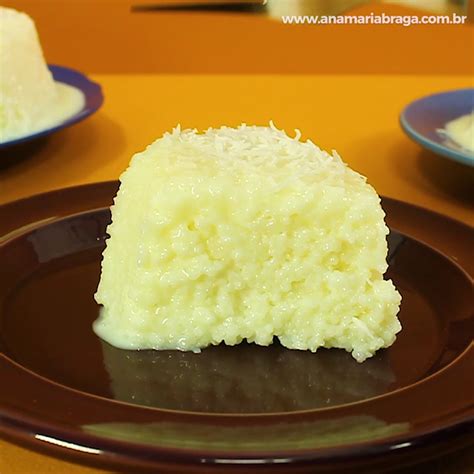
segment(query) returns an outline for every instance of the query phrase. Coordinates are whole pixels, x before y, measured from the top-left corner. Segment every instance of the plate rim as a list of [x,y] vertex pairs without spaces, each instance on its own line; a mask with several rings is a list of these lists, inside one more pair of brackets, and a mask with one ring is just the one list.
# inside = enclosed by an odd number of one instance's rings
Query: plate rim
[[[80,447],[86,447],[103,452],[105,456],[119,456],[128,450],[138,455],[144,452],[162,455],[164,457],[153,461],[166,461],[171,452],[175,461],[198,461],[204,458],[234,460],[242,459],[255,460],[255,465],[261,464],[260,460],[282,457],[288,457],[286,464],[291,465],[305,460],[316,461],[343,461],[366,457],[368,455],[385,455],[395,450],[399,452],[426,445],[434,439],[443,438],[448,432],[454,436],[468,433],[474,435],[474,413],[468,417],[454,423],[444,423],[439,427],[424,429],[409,433],[405,436],[399,435],[388,436],[378,440],[366,440],[344,445],[314,448],[261,450],[254,452],[250,451],[212,450],[206,452],[203,448],[196,448],[153,445],[92,434],[49,423],[43,424],[35,423],[35,419],[23,415],[16,418],[2,416],[3,420],[10,420],[10,424],[4,424],[0,425],[0,435],[7,433],[13,442],[17,441],[34,442],[34,434],[39,432],[46,437],[61,440],[62,444],[54,445],[68,452],[75,449],[65,444],[76,444]],[[17,429],[20,425],[24,429]],[[116,444],[121,446],[117,450]]]
[[437,97],[446,96],[457,94],[472,93],[474,96],[474,88],[468,88],[457,89],[430,94],[414,100],[405,106],[399,116],[399,122],[402,129],[411,139],[423,147],[437,154],[471,167],[474,167],[474,152],[471,154],[467,151],[453,149],[439,142],[433,140],[418,132],[409,119],[408,115],[414,108],[430,100],[436,99]]

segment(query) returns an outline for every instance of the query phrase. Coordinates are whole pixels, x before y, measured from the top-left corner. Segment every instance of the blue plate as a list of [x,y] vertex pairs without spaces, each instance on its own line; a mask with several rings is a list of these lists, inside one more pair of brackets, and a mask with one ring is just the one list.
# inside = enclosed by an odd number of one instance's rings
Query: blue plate
[[474,88],[451,91],[432,95],[422,98],[411,103],[404,109],[400,117],[401,126],[408,136],[424,147],[438,154],[467,165],[474,166],[474,154],[461,148],[438,131],[444,128],[446,123],[463,115],[470,114],[474,108]]
[[85,100],[83,106],[80,110],[56,125],[15,139],[0,143],[0,150],[17,144],[33,140],[40,137],[47,135],[74,124],[86,118],[98,110],[103,102],[103,95],[100,85],[89,80],[86,76],[79,72],[69,68],[55,65],[49,65],[49,68],[55,81],[72,86],[81,91],[84,95]]

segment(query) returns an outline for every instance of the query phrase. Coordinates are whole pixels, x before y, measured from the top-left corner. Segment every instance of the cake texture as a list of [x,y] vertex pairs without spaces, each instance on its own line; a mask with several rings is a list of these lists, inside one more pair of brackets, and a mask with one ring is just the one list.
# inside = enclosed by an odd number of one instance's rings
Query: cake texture
[[96,301],[104,306],[94,326],[95,333],[114,346],[127,349],[173,349],[197,351],[211,344],[238,345],[243,339],[261,345],[270,345],[276,336],[286,348],[316,351],[320,347],[336,347],[351,352],[356,361],[363,361],[381,348],[390,346],[401,328],[397,316],[401,297],[391,282],[382,278],[387,266],[386,227],[379,197],[364,177],[347,167],[335,152],[331,155],[321,150],[310,141],[302,142],[298,131],[294,139],[274,127],[241,126],[236,128],[209,129],[204,133],[176,128],[133,157],[129,167],[122,175],[120,188],[114,202]]
[[34,22],[27,14],[8,8],[0,7],[0,142],[11,140],[48,127],[63,119],[70,113],[77,110],[82,106],[84,99],[81,93],[67,85],[55,83],[45,61]]

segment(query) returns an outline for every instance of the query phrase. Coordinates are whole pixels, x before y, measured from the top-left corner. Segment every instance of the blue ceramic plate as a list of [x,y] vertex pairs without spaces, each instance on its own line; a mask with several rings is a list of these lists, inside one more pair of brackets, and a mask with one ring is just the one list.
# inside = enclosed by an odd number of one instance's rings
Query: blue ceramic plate
[[403,111],[400,117],[401,126],[408,136],[428,150],[451,159],[470,166],[474,166],[474,154],[461,148],[438,131],[444,128],[446,123],[463,115],[469,114],[474,108],[474,88],[469,88],[445,92],[428,96],[417,100],[409,104]]
[[103,95],[100,85],[89,80],[86,76],[79,72],[69,68],[53,65],[48,65],[55,81],[72,86],[81,91],[84,95],[85,100],[82,108],[67,119],[54,126],[15,139],[0,143],[0,150],[17,144],[33,140],[40,137],[47,135],[74,124],[86,118],[98,110],[103,102]]

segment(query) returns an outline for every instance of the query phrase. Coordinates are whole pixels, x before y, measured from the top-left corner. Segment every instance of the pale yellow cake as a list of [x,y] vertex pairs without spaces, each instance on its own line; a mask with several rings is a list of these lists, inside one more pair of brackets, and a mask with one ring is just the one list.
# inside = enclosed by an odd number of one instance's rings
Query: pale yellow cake
[[470,114],[466,114],[446,123],[445,128],[443,131],[450,139],[466,150],[474,153],[474,110]]
[[68,85],[55,82],[47,66],[33,20],[27,14],[8,8],[0,7],[0,143],[22,137],[56,125],[81,108],[84,102],[83,94],[78,90]]
[[242,126],[235,128],[208,129],[205,133],[177,128],[156,141],[143,152],[135,155],[121,178],[121,185],[112,208],[112,222],[108,228],[109,238],[103,256],[101,280],[95,298],[104,308],[93,328],[99,336],[115,346],[127,349],[176,349],[196,352],[211,344],[239,344],[243,339],[262,345],[270,345],[275,337],[287,348],[316,351],[320,347],[336,347],[351,352],[356,360],[363,361],[381,348],[390,346],[401,328],[397,316],[401,298],[391,281],[382,279],[387,267],[386,227],[379,197],[364,177],[347,167],[335,152],[331,155],[321,150],[310,141],[300,142],[299,132],[294,139],[273,127]]

